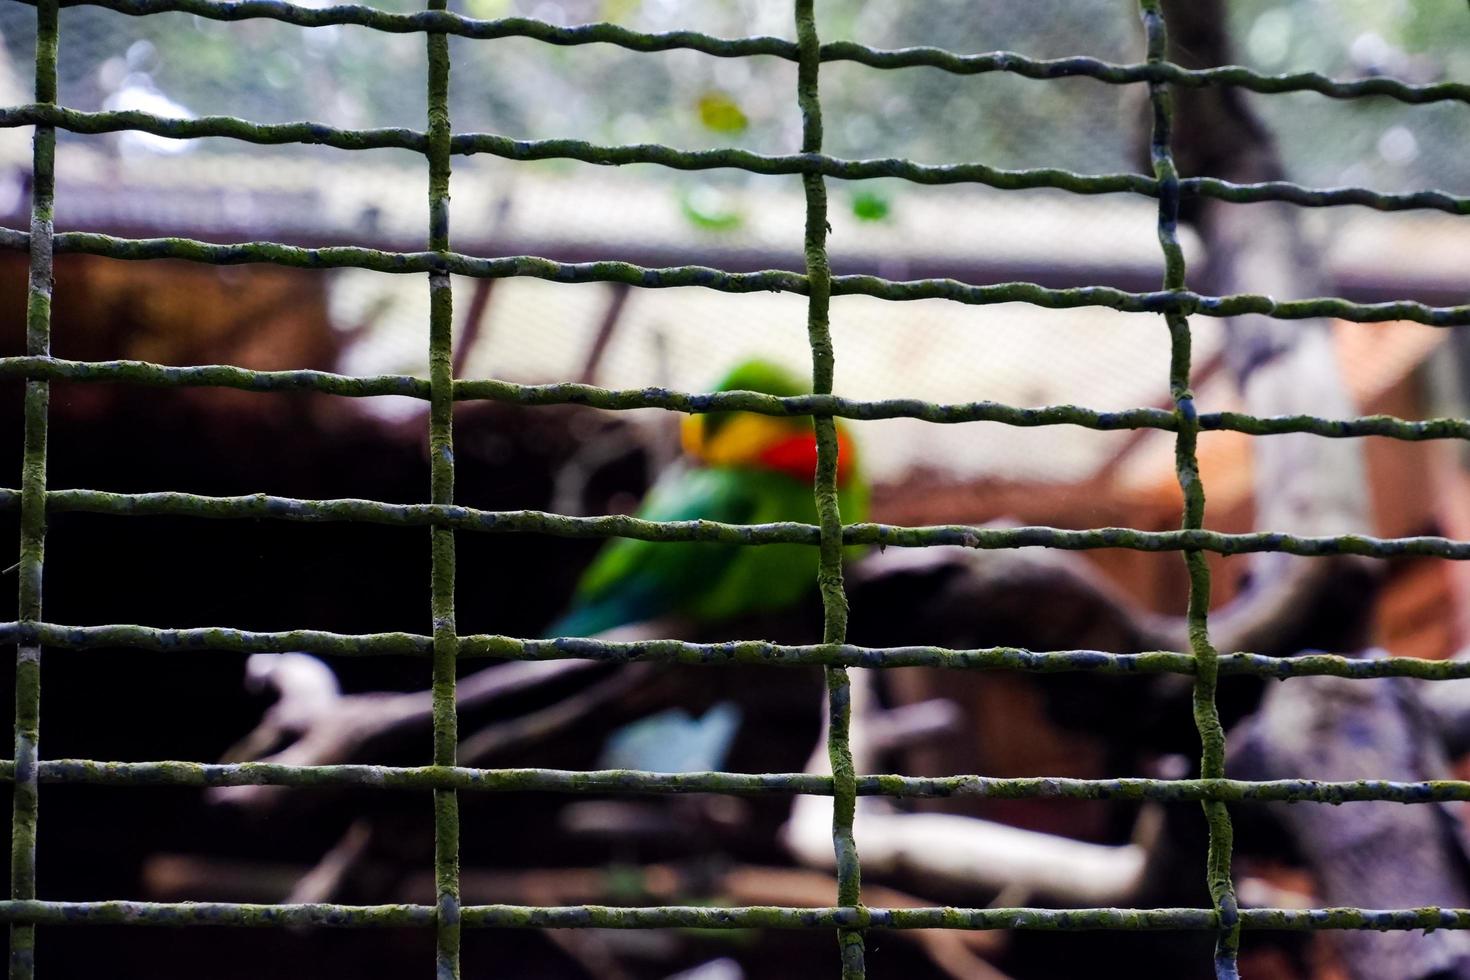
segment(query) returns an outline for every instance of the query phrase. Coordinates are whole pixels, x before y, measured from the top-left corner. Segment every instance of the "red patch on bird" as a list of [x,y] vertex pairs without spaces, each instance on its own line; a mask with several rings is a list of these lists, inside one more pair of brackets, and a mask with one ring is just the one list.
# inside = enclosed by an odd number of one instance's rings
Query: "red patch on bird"
[[[815,433],[800,433],[767,446],[758,456],[759,461],[765,466],[804,482],[813,482],[817,463],[817,445]],[[837,434],[838,451],[837,481],[839,485],[845,484],[850,474],[853,452],[850,442],[840,430]]]

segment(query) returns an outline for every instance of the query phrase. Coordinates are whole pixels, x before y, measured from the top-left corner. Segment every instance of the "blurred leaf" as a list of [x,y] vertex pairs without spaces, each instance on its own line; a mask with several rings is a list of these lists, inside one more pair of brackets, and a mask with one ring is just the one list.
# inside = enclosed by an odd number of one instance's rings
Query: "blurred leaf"
[[611,23],[621,23],[633,17],[639,10],[642,0],[603,0],[600,13],[600,20]]
[[484,19],[495,19],[509,16],[512,12],[513,0],[466,0],[466,13],[472,17]]
[[851,206],[852,212],[860,221],[882,221],[889,217],[891,209],[891,201],[888,195],[875,191],[870,190],[854,193],[851,198]]
[[744,222],[744,216],[727,194],[715,187],[705,184],[681,193],[680,204],[683,215],[695,226],[708,231],[727,232],[740,228]]
[[616,863],[606,867],[606,885],[609,895],[614,901],[632,904],[643,902],[649,898],[649,890],[646,885],[642,870],[636,866]]
[[742,133],[749,125],[749,119],[738,104],[727,94],[716,91],[710,91],[701,96],[698,103],[698,109],[701,122],[708,129],[723,133]]

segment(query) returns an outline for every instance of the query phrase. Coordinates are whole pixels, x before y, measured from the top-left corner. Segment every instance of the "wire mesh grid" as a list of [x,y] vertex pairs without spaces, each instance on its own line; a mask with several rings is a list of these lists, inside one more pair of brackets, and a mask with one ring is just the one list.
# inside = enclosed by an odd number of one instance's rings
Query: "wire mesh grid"
[[[18,647],[15,755],[0,771],[14,785],[11,896],[0,908],[11,929],[10,977],[33,977],[36,927],[84,923],[247,926],[425,926],[437,931],[437,976],[458,977],[460,928],[791,928],[835,930],[844,978],[863,977],[866,929],[1206,930],[1217,933],[1216,974],[1234,978],[1241,929],[1470,929],[1470,909],[1238,909],[1232,887],[1230,802],[1470,801],[1470,781],[1239,781],[1224,778],[1224,734],[1214,700],[1219,675],[1470,678],[1470,663],[1312,655],[1286,659],[1214,650],[1208,638],[1209,552],[1470,558],[1470,543],[1442,538],[1301,537],[1285,533],[1226,534],[1206,531],[1195,444],[1201,430],[1421,440],[1470,438],[1470,420],[1197,414],[1189,387],[1190,315],[1414,321],[1435,326],[1470,325],[1470,306],[1435,307],[1413,302],[1361,304],[1330,298],[1278,302],[1261,295],[1207,296],[1189,291],[1176,228],[1181,197],[1470,213],[1470,200],[1434,191],[1403,194],[1179,177],[1170,151],[1171,86],[1231,85],[1262,93],[1309,91],[1340,99],[1376,96],[1407,103],[1470,102],[1470,84],[1411,85],[1388,77],[1338,82],[1317,74],[1263,75],[1239,67],[1188,70],[1168,62],[1161,0],[1138,0],[1148,46],[1145,62],[1121,65],[1085,58],[1037,60],[1006,52],[967,56],[931,47],[881,51],[851,42],[819,43],[813,0],[794,0],[796,42],[766,36],[725,40],[693,32],[643,34],[606,24],[570,28],[518,17],[486,22],[449,13],[441,0],[419,14],[250,0],[37,0],[36,102],[0,110],[0,126],[35,126],[31,230],[0,229],[0,247],[30,252],[26,356],[0,358],[0,377],[25,379],[22,488],[0,490],[0,506],[21,511],[18,620],[0,629]],[[433,792],[437,904],[372,906],[38,901],[35,893],[38,783],[134,785],[367,786]],[[40,650],[99,648],[422,656],[433,662],[433,765],[416,767],[39,760]],[[47,513],[365,522],[430,528],[432,635],[60,626],[42,619],[42,565]],[[460,906],[458,792],[532,791],[831,795],[839,891],[831,908]],[[48,384],[55,380],[330,393],[350,397],[406,395],[430,402],[431,491],[429,504],[47,489]],[[832,775],[473,769],[456,766],[455,664],[473,657],[825,667]],[[733,525],[479,510],[454,505],[453,403],[473,399],[687,412],[736,410],[814,418],[819,450],[815,486],[820,524]],[[256,372],[229,366],[170,367],[138,361],[79,362],[49,356],[54,253],[428,274],[430,377],[352,377],[313,371]],[[1210,909],[875,908],[863,906],[853,820],[857,795],[1200,801],[1209,826]],[[255,143],[316,143],[352,150],[394,146],[422,153],[430,167],[428,249],[400,254],[356,247],[302,248],[262,241],[225,246],[178,238],[136,240],[53,230],[55,132],[137,131],[175,138],[228,137]],[[313,123],[258,125],[232,117],[175,120],[135,111],[82,113],[57,105],[58,7],[89,4],[136,16],[176,10],[224,22],[263,17],[306,28],[344,24],[427,36],[428,129],[341,130]],[[798,397],[457,380],[451,369],[451,275],[624,283],[641,287],[699,286],[731,293],[772,290],[806,294],[815,394]],[[816,546],[825,620],[822,645],[460,637],[455,626],[455,536],[458,531]],[[904,666],[1193,676],[1195,720],[1203,748],[1198,780],[859,776],[849,748],[849,669]],[[836,417],[1171,430],[1185,509],[1180,530],[844,526],[836,500]],[[565,264],[529,256],[477,258],[451,251],[449,232],[450,159],[478,152],[513,160],[551,159],[800,175],[806,196],[805,271],[735,274],[704,267],[645,268],[618,262]],[[1189,651],[1116,654],[1086,650],[867,648],[848,645],[840,549],[848,544],[1181,551],[1189,573]],[[834,396],[829,297],[847,293],[898,301],[937,297],[974,305],[1020,302],[1051,308],[1097,306],[1163,316],[1170,334],[1172,410],[1101,412],[1071,405],[1028,410],[990,402],[856,401]],[[638,52],[687,49],[718,57],[770,56],[797,62],[801,152],[777,157],[736,150],[685,152],[661,145],[601,146],[574,140],[519,141],[485,133],[453,134],[448,113],[449,38],[527,37],[562,46],[605,42]],[[976,183],[1002,189],[1053,188],[1081,194],[1130,193],[1156,198],[1166,274],[1159,292],[831,276],[827,259],[826,180],[884,176],[931,184]],[[976,163],[930,167],[902,159],[846,160],[823,155],[819,66],[837,60],[888,70],[923,65],[960,75],[1005,72],[1036,79],[1082,76],[1111,84],[1147,84],[1153,110],[1152,175],[999,170]]]

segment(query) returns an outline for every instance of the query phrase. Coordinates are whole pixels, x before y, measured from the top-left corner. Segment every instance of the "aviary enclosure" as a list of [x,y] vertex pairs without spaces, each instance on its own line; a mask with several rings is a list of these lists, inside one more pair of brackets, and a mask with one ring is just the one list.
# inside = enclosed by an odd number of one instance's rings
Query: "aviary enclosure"
[[[1237,953],[1262,933],[1396,930],[1434,948],[1436,930],[1470,929],[1470,906],[1289,908],[1238,902],[1232,875],[1232,820],[1261,803],[1470,802],[1470,782],[1452,779],[1226,778],[1227,739],[1216,692],[1222,676],[1283,680],[1303,697],[1344,698],[1334,679],[1470,679],[1470,662],[1262,651],[1260,622],[1210,616],[1211,555],[1263,555],[1254,589],[1308,609],[1340,602],[1349,621],[1371,559],[1411,556],[1470,559],[1470,542],[1435,536],[1382,539],[1363,535],[1351,498],[1303,511],[1292,498],[1262,508],[1256,534],[1209,531],[1195,445],[1201,432],[1230,431],[1271,440],[1467,439],[1470,420],[1352,417],[1332,383],[1301,389],[1299,407],[1270,415],[1200,411],[1191,390],[1191,317],[1230,318],[1250,351],[1238,374],[1268,378],[1272,357],[1311,361],[1325,317],[1360,323],[1404,320],[1446,329],[1470,324],[1470,307],[1332,299],[1272,300],[1297,268],[1271,230],[1289,226],[1291,209],[1340,207],[1470,213],[1470,199],[1433,191],[1392,195],[1357,187],[1316,189],[1285,181],[1269,151],[1234,160],[1231,178],[1180,175],[1175,151],[1208,161],[1210,139],[1261,148],[1244,115],[1203,120],[1200,92],[1316,93],[1329,98],[1470,103],[1470,85],[1184,67],[1171,58],[1167,19],[1193,24],[1189,5],[1140,0],[1145,59],[1133,64],[823,42],[817,28],[821,0],[794,0],[795,42],[768,36],[724,39],[693,32],[646,34],[607,24],[568,28],[528,18],[471,19],[435,0],[420,14],[261,0],[77,0],[136,17],[177,11],[216,21],[276,20],[308,31],[340,24],[425,37],[428,69],[425,129],[340,129],[314,123],[260,124],[225,116],[173,119],[138,110],[76,111],[57,103],[58,0],[36,0],[35,101],[0,110],[4,127],[35,127],[30,230],[0,229],[0,246],[29,255],[24,354],[0,358],[0,378],[25,380],[21,486],[0,491],[0,504],[19,514],[18,610],[0,630],[16,647],[15,755],[2,771],[14,788],[10,898],[0,908],[10,927],[10,977],[47,973],[45,939],[104,926],[422,930],[433,935],[437,977],[460,977],[462,934],[490,929],[486,946],[465,945],[463,975],[489,975],[503,930],[815,930],[836,936],[830,969],[853,979],[892,930],[1095,932],[1191,931],[1212,937],[1215,975],[1237,977]],[[35,855],[49,833],[42,800],[78,784],[106,787],[272,788],[395,794],[433,816],[433,902],[372,904],[42,900]],[[433,683],[424,707],[433,735],[405,764],[139,761],[49,757],[40,751],[42,666],[92,649],[401,658]],[[427,632],[344,635],[303,627],[285,632],[55,623],[43,615],[43,579],[66,575],[54,550],[46,562],[47,525],[70,515],[346,524],[337,546],[361,523],[412,529],[429,571],[421,599]],[[469,794],[828,796],[835,891],[821,905],[462,903],[461,846],[498,826],[461,822],[461,802]],[[473,508],[456,503],[455,403],[555,407],[812,416],[818,436],[818,525],[733,525]],[[184,493],[162,486],[126,493],[48,485],[52,387],[96,384],[427,400],[429,481],[427,501]],[[427,279],[429,378],[57,358],[52,345],[53,261],[63,255],[310,269],[358,268]],[[86,135],[134,131],[180,140],[219,136],[259,144],[310,143],[351,151],[393,148],[421,154],[428,166],[427,235],[422,251],[130,238],[53,229],[57,130]],[[826,772],[685,772],[464,767],[458,710],[486,686],[456,669],[474,658],[524,664],[683,665],[753,674],[820,667],[825,681]],[[805,295],[814,395],[795,397],[464,379],[454,372],[451,276]],[[1199,803],[1206,835],[1192,858],[1209,902],[1198,907],[889,907],[864,903],[861,797],[958,797]],[[513,535],[525,561],[535,536],[808,545],[819,570],[821,636],[813,642],[557,639],[462,634],[457,627],[457,540]],[[1175,468],[1184,505],[1178,529],[845,525],[836,496],[836,417],[1173,432]],[[452,161],[471,155],[787,175],[805,192],[805,273],[465,255],[452,248]],[[1157,319],[1170,352],[1170,406],[1118,411],[835,397],[830,298],[853,294],[896,302],[937,298],[976,306],[1019,302],[1052,309],[1098,306]],[[850,671],[923,666],[959,671],[1073,672],[1111,699],[1128,684],[1184,679],[1198,750],[1197,776],[1105,779],[871,775],[862,747],[866,675]],[[451,36],[491,45],[500,38],[795,62],[802,144],[790,155],[458,134],[448,111]],[[850,645],[848,626],[875,589],[844,582],[843,549],[857,544],[889,549],[1116,549],[1178,553],[1189,612],[1174,628],[1130,635],[1178,641],[1171,649],[1101,650],[909,645],[895,623],[887,646]],[[877,179],[1155,198],[1164,276],[1153,291],[832,274],[827,251],[829,182]],[[1151,174],[996,169],[983,164],[927,165],[904,159],[842,159],[824,154],[821,73],[834,61],[890,72],[924,67],[963,76],[1002,72],[1039,80],[1079,77],[1148,89]],[[1178,237],[1183,212],[1232,257],[1192,276]],[[1255,728],[1242,764],[1272,753],[1272,728]],[[375,452],[360,432],[339,447],[343,455]],[[531,681],[504,673],[487,683],[500,693]],[[585,968],[598,954],[572,948]],[[1264,465],[1291,474],[1291,458]],[[176,939],[153,932],[160,951]]]

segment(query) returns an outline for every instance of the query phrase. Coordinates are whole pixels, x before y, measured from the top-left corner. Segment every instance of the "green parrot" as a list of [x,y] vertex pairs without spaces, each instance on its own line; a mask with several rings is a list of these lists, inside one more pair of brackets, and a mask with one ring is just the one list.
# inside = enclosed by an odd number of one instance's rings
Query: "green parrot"
[[[671,615],[711,624],[744,615],[775,612],[794,605],[816,586],[817,551],[804,545],[741,546],[710,542],[658,542],[617,538],[607,543],[578,583],[569,611],[547,630],[549,636],[590,636],[619,626]],[[636,516],[653,521],[709,520],[736,525],[789,521],[814,524],[818,521],[813,491],[817,442],[810,417],[780,417],[741,412],[716,412],[687,417],[682,424],[684,459],[655,482]],[[866,521],[869,495],[851,438],[839,422],[838,498],[843,523]],[[730,371],[716,388],[721,391],[743,390],[790,397],[809,392],[784,369],[763,360],[749,360]]]

